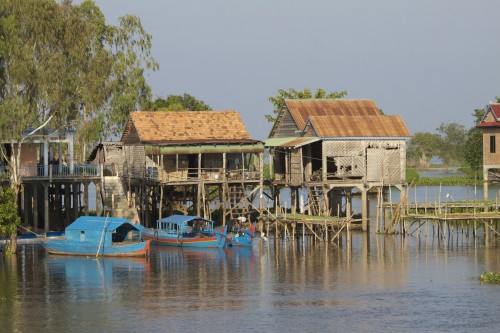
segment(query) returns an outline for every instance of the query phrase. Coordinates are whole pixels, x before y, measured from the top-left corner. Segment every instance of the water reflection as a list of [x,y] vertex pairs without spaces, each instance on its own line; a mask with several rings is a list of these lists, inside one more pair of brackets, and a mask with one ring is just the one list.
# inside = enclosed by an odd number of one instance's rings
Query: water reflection
[[481,286],[477,278],[483,271],[500,271],[500,248],[494,243],[488,247],[481,243],[438,241],[410,236],[369,234],[353,232],[334,243],[318,242],[311,238],[295,240],[270,239],[266,242],[257,240],[250,248],[218,249],[194,249],[153,247],[148,258],[132,259],[48,257],[40,246],[25,247],[14,260],[2,259],[0,279],[0,321],[6,325],[6,331],[136,332],[141,331],[257,331],[270,332],[337,331],[404,332],[437,331],[443,332],[495,331],[500,323],[500,289],[496,286]]
[[[142,283],[144,278],[148,273],[149,266],[146,258],[105,258],[50,256],[46,260],[47,270],[48,276],[51,282],[49,289],[50,294],[62,297],[73,302],[107,302],[118,301],[122,298],[142,294]],[[127,294],[125,295],[121,292],[123,287],[127,289]]]

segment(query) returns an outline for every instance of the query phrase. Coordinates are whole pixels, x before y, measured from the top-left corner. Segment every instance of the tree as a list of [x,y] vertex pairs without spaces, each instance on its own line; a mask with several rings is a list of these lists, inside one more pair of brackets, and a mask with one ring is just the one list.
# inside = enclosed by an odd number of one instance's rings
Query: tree
[[17,206],[15,192],[11,189],[0,186],[0,235],[5,236],[10,236],[10,242],[7,242],[5,248],[5,254],[15,253],[16,243],[16,237],[12,237],[12,235],[15,235],[18,227],[20,223],[20,218],[17,211]]
[[11,177],[10,182],[16,198],[21,184],[19,173],[22,144],[34,134],[47,129],[57,130],[74,129],[79,133],[77,144],[85,144],[102,136],[122,129],[128,113],[149,97],[149,88],[145,82],[142,65],[153,70],[158,67],[154,59],[149,57],[151,37],[144,32],[138,18],[130,15],[122,18],[118,27],[106,25],[103,14],[92,1],[84,1],[77,7],[67,0],[59,4],[53,0],[5,0],[0,3],[0,141],[9,143],[12,152],[9,157],[2,148],[2,158],[8,162]]
[[464,161],[464,152],[465,148],[466,136],[467,131],[463,125],[456,123],[452,123],[448,124],[442,123],[437,130],[440,134],[439,155],[445,164],[449,165],[454,162],[460,163]]
[[348,93],[346,90],[338,92],[334,92],[326,93],[326,91],[322,89],[317,89],[314,95],[308,87],[302,91],[298,91],[291,88],[287,90],[278,89],[278,95],[269,97],[269,101],[273,104],[274,108],[274,115],[265,115],[265,118],[270,122],[275,122],[277,116],[280,112],[283,105],[285,99],[339,99],[345,97]]
[[439,146],[440,138],[437,134],[433,134],[428,132],[416,132],[412,137],[409,142],[407,153],[407,156],[410,162],[414,165],[418,165],[422,167],[429,167],[430,161],[433,157],[439,155]]
[[146,105],[148,110],[157,111],[208,111],[213,109],[202,100],[198,100],[194,97],[186,93],[182,95],[169,95],[166,99],[158,98],[154,101]]
[[482,131],[474,127],[467,132],[464,151],[464,158],[468,165],[470,166],[471,170],[477,174],[481,175],[481,173],[483,162],[483,136]]

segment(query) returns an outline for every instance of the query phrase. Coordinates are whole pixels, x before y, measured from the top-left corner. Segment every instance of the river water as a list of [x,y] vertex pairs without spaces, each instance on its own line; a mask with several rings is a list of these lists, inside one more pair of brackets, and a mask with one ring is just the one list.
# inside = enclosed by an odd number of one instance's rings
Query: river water
[[349,243],[345,234],[339,243],[316,242],[312,239],[257,239],[251,248],[235,248],[212,250],[153,247],[149,257],[132,259],[80,258],[47,255],[42,247],[36,244],[19,245],[19,253],[12,257],[0,257],[0,332],[329,332],[498,332],[500,325],[500,285],[482,285],[479,276],[486,271],[500,271],[500,240],[493,239],[486,246],[481,231],[476,239],[459,235],[446,239],[377,234],[353,232]]

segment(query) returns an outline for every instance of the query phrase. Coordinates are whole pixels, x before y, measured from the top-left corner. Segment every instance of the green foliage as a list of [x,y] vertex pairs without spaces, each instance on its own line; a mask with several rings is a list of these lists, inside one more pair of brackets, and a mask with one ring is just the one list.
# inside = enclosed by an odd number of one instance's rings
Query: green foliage
[[483,158],[483,135],[481,131],[473,126],[467,133],[465,142],[464,153],[464,158],[467,163],[470,167],[472,173],[482,174]]
[[18,216],[17,205],[15,198],[15,195],[13,190],[9,188],[4,188],[0,186],[0,234],[5,236],[9,236],[17,231],[17,228],[20,223],[20,217]]
[[475,180],[465,176],[457,176],[453,177],[420,177],[414,185],[419,186],[470,186],[475,184]]
[[[475,118],[475,122],[473,123],[477,124],[481,121],[485,114],[485,109],[475,109],[473,114],[471,115]],[[498,101],[498,98],[497,99]]]
[[48,129],[72,129],[77,131],[77,143],[93,145],[104,136],[121,133],[129,112],[136,109],[142,103],[150,99],[150,89],[144,78],[144,69],[156,70],[159,64],[150,56],[151,36],[146,33],[137,17],[129,15],[120,18],[119,26],[106,25],[104,16],[93,1],[85,0],[79,5],[73,5],[71,1],[37,0],[5,0],[0,3],[0,139],[20,143],[26,128],[36,128],[50,119]]
[[273,96],[269,97],[269,101],[273,104],[274,108],[274,116],[270,115],[265,115],[266,119],[270,122],[275,122],[277,116],[280,112],[283,106],[284,100],[287,99],[339,99],[345,97],[348,93],[346,90],[338,92],[332,92],[328,93],[322,89],[317,89],[314,95],[308,87],[302,91],[298,91],[291,88],[287,90],[280,89],[277,96]]
[[414,169],[412,168],[407,168],[406,171],[406,182],[409,184],[414,183],[414,184],[418,183],[418,181],[420,177],[419,173]]
[[264,163],[263,170],[263,178],[266,179],[271,179],[270,169],[270,165],[266,163],[265,165]]
[[109,27],[111,38],[110,48],[114,57],[113,67],[111,76],[113,85],[112,96],[110,103],[110,107],[107,111],[106,116],[106,135],[112,134],[117,135],[122,133],[130,112],[139,109],[151,99],[151,90],[144,77],[144,73],[145,69],[154,71],[158,69],[159,65],[154,58],[150,57],[150,50],[152,46],[152,37],[143,28],[139,18],[132,15],[127,15],[120,18],[120,25],[117,27]]
[[213,109],[202,100],[198,100],[194,97],[186,93],[182,95],[169,95],[166,99],[158,98],[152,102],[146,103],[145,109],[153,111],[208,111]]
[[463,125],[456,123],[452,123],[446,124],[442,123],[436,130],[440,133],[439,154],[444,164],[448,165],[454,162],[460,162],[464,161],[464,157],[465,145],[467,131]]
[[431,158],[439,155],[440,138],[437,134],[433,134],[428,132],[416,132],[411,138],[408,145],[407,151],[407,155],[408,161],[410,165],[425,167],[429,166]]
[[486,272],[480,276],[482,282],[488,284],[500,284],[500,272]]

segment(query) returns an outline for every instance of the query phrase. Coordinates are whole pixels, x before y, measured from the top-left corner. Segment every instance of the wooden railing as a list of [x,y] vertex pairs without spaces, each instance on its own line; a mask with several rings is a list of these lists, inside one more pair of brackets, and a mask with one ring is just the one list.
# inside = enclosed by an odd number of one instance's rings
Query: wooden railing
[[262,173],[255,171],[249,171],[244,169],[230,170],[226,170],[219,168],[204,168],[200,169],[194,168],[179,169],[174,171],[167,172],[156,167],[148,167],[146,171],[145,179],[152,180],[169,181],[173,182],[180,181],[197,181],[201,180],[206,181],[218,181],[229,180],[227,181],[242,180],[246,181],[253,180],[259,180]]
[[[100,177],[103,171],[103,165],[85,164],[77,164],[72,167],[65,165],[47,165],[25,166],[19,167],[19,174],[20,178],[40,179],[49,178],[62,178],[85,177]],[[6,178],[10,177],[11,172],[6,166],[0,166],[0,178]]]

